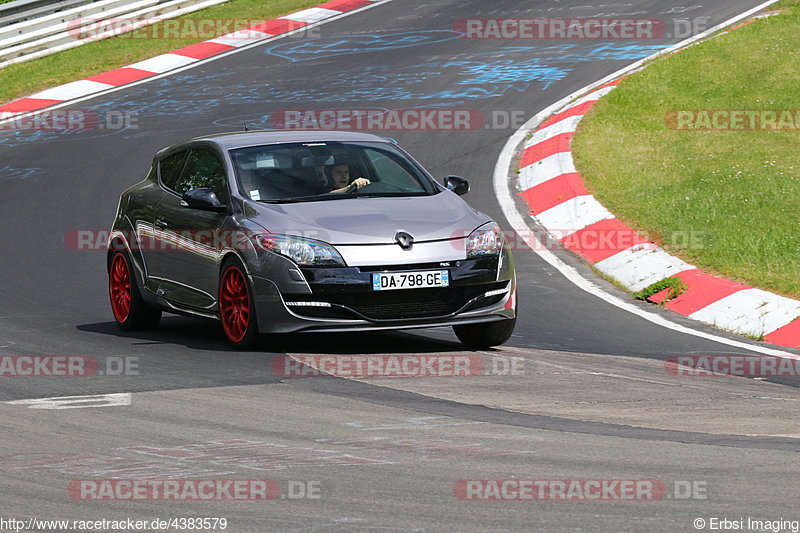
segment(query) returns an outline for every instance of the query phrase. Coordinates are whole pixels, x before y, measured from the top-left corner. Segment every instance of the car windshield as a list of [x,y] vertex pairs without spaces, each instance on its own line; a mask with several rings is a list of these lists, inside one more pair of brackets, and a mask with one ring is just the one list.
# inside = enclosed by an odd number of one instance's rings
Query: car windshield
[[312,142],[267,145],[235,149],[230,151],[235,168],[240,193],[251,200],[270,203],[281,203],[334,200],[357,197],[384,197],[434,195],[440,190],[417,164],[392,144],[380,142]]

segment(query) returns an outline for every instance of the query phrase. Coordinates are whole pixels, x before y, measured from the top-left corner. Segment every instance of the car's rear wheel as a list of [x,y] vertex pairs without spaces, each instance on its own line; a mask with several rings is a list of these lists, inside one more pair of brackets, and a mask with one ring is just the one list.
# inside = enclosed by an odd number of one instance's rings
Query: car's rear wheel
[[220,317],[225,334],[230,343],[241,349],[248,349],[254,347],[258,340],[258,329],[253,294],[251,287],[244,269],[240,262],[235,259],[225,261],[220,279],[219,292],[219,301]]
[[118,325],[122,330],[131,331],[153,329],[159,324],[162,314],[161,310],[150,306],[142,299],[129,258],[123,251],[116,251],[112,257],[109,272],[109,293],[113,314]]
[[486,348],[504,344],[511,336],[514,330],[517,317],[494,322],[453,326],[453,330],[460,341],[466,346],[474,348]]

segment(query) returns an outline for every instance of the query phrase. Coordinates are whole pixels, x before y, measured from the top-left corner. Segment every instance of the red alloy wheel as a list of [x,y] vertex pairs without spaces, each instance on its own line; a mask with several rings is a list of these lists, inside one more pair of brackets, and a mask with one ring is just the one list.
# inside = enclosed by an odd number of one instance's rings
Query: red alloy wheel
[[220,315],[224,331],[230,340],[235,343],[241,342],[247,334],[250,321],[251,305],[250,296],[246,278],[239,267],[231,265],[224,271],[220,286]]
[[109,281],[109,290],[112,309],[115,317],[118,322],[123,323],[127,320],[130,314],[131,306],[131,279],[129,266],[125,256],[119,252],[113,256],[110,272]]

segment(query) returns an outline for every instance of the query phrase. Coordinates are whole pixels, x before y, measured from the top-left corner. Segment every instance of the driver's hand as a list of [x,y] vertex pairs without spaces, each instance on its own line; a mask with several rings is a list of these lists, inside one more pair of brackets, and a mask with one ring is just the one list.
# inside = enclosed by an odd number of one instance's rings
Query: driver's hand
[[360,189],[361,188],[369,184],[370,184],[370,180],[367,179],[362,177],[359,177],[351,183],[351,186],[355,186]]

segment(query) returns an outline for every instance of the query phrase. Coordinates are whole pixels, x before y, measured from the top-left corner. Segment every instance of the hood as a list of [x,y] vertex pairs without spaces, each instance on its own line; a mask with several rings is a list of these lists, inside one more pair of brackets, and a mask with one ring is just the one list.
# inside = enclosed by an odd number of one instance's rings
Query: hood
[[450,191],[444,191],[432,196],[371,198],[367,197],[323,201],[280,204],[267,204],[248,201],[248,205],[257,213],[249,218],[274,234],[285,234],[309,237],[336,245],[353,244],[394,244],[394,236],[400,230],[410,234],[417,243],[421,242],[465,237],[474,229],[490,221],[489,217],[472,208],[459,197]]

